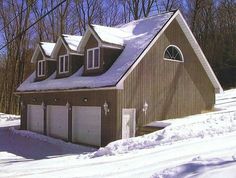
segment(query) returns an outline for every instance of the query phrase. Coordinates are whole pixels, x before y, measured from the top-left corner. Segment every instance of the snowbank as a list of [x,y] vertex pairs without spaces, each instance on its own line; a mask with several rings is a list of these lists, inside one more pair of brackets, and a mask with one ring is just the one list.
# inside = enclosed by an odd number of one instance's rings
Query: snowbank
[[19,126],[20,124],[20,116],[18,115],[12,115],[8,114],[0,113],[0,127],[4,127],[15,126]]
[[169,120],[164,121],[172,124],[168,126],[165,129],[146,135],[129,139],[116,141],[109,144],[105,147],[100,149],[96,152],[91,155],[91,157],[97,157],[107,155],[113,155],[126,153],[135,150],[144,149],[154,147],[160,145],[166,145],[171,144],[175,142],[185,141],[189,139],[202,139],[206,137],[211,137],[230,132],[236,131],[236,111],[222,111],[218,113],[208,114],[203,114],[192,116],[187,117],[183,119]]
[[8,114],[0,113],[0,122],[3,121],[8,121],[19,120],[20,118],[20,116],[18,115],[14,115]]

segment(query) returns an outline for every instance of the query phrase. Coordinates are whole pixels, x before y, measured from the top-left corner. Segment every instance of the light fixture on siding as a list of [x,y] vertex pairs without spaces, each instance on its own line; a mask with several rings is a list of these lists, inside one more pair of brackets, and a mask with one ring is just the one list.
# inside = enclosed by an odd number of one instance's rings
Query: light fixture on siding
[[105,113],[106,116],[107,114],[110,110],[109,109],[108,103],[105,101],[104,105],[103,105]]
[[148,104],[145,100],[144,106],[143,104],[143,109],[142,110],[145,114],[145,116],[148,108]]
[[35,97],[31,99],[33,100],[31,101],[36,102],[37,99]]
[[24,108],[24,103],[25,102],[21,101],[20,105],[23,110]]
[[71,106],[69,102],[67,100],[66,107],[69,109],[67,110],[71,110]]
[[43,101],[41,105],[43,109],[46,109],[46,106],[44,102]]
[[83,102],[88,102],[88,98],[83,98]]

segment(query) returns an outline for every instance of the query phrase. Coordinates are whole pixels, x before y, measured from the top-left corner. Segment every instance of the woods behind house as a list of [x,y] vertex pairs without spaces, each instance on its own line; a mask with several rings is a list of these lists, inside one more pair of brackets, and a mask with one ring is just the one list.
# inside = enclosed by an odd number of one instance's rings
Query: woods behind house
[[[40,41],[56,42],[56,39],[62,34],[72,34],[83,35],[86,29],[87,24],[97,24],[109,26],[113,26],[153,15],[166,11],[177,9],[181,10],[202,49],[219,80],[221,84],[224,88],[236,87],[236,0],[193,0],[189,1],[185,0],[110,0],[106,1],[102,0],[68,0],[49,14],[47,13],[63,0],[9,0],[0,2],[0,36],[1,42],[0,49],[0,111],[7,113],[19,113],[19,99],[13,94],[16,88],[29,74],[33,72],[34,67],[30,60],[36,45]],[[28,27],[42,17],[44,14],[48,14],[44,18],[36,23],[33,27],[28,29]]]

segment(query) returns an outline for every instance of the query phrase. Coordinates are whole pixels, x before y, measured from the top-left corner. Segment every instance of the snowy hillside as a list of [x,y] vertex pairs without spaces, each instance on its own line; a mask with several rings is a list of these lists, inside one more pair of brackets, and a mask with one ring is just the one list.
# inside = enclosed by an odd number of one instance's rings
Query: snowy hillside
[[215,177],[236,178],[236,172],[236,89],[229,90],[222,94],[217,95],[217,99],[214,112],[196,115],[183,118],[152,123],[153,124],[164,124],[169,125],[164,129],[144,136],[112,142],[105,147],[98,150],[78,145],[68,143],[55,139],[25,131],[21,131],[7,127],[11,125],[19,125],[19,117],[10,115],[0,114],[0,177],[119,177],[149,177],[168,178],[172,177],[176,178],[189,177]]

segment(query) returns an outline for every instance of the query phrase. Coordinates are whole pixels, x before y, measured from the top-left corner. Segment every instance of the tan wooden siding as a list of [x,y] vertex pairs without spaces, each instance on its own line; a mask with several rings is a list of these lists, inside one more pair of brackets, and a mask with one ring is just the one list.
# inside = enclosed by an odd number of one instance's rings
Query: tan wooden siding
[[[116,140],[116,115],[117,111],[116,100],[117,95],[116,97],[117,92],[114,90],[111,90],[107,91],[82,91],[78,92],[52,93],[41,93],[25,94],[21,96],[22,100],[25,105],[30,104],[36,104],[41,105],[43,101],[46,105],[66,105],[67,102],[69,102],[71,106],[100,106],[102,110],[102,115],[101,117],[102,121],[101,126],[102,146],[104,146],[112,141]],[[109,106],[110,111],[105,117],[105,115],[103,106],[106,100]],[[27,119],[27,114],[24,114],[24,118],[22,120],[23,125],[22,128],[27,128],[27,123],[25,123]],[[25,113],[27,108],[26,106],[23,112]],[[84,98],[86,98],[87,102],[84,101]]]
[[[121,118],[122,108],[136,108],[136,129],[155,120],[161,120],[189,115],[199,113],[203,110],[211,109],[215,100],[214,88],[207,75],[181,29],[175,20],[174,20],[159,39],[127,78],[124,82],[124,90],[118,90],[117,129],[117,136],[121,138]],[[167,46],[172,44],[178,46],[181,50],[184,57],[184,63],[164,60],[163,57],[164,51]],[[142,110],[142,109],[145,101],[149,104],[146,116]]]

